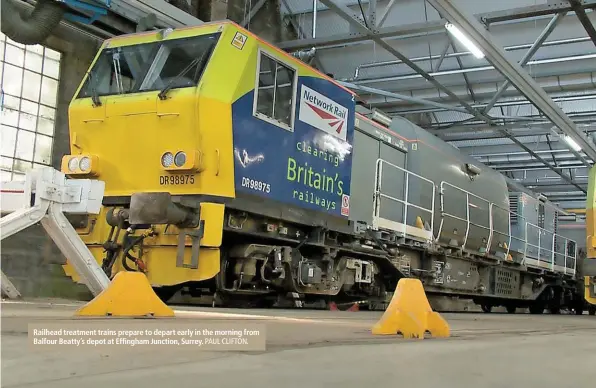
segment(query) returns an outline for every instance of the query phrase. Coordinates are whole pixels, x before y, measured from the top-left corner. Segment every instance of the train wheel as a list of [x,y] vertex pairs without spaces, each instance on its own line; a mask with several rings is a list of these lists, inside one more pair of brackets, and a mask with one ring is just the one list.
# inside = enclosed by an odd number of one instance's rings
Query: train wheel
[[491,313],[492,311],[492,306],[488,305],[481,305],[481,308],[483,312],[487,313]]
[[556,314],[554,315],[560,314],[560,308],[558,307],[552,307],[548,309],[551,314]]
[[588,314],[592,316],[596,315],[596,306],[590,306],[588,310]]
[[517,309],[516,306],[511,306],[511,305],[506,307],[507,311],[509,314],[513,314],[515,313]]
[[543,314],[543,313],[545,309],[544,305],[536,303],[536,304],[531,305],[529,308],[530,313],[533,314]]

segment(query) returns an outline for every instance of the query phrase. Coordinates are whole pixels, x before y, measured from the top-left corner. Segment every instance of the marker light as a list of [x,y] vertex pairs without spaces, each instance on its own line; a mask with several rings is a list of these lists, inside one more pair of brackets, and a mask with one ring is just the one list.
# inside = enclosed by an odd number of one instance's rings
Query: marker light
[[68,165],[68,169],[72,172],[76,171],[78,167],[78,160],[77,158],[73,158],[69,160]]
[[98,176],[98,166],[99,160],[96,155],[91,155],[87,154],[85,155],[64,155],[62,159],[61,166],[61,171],[69,175],[74,176],[78,175],[93,176]]
[[[200,172],[204,170],[202,153],[197,150],[176,150],[164,152],[161,158],[161,163],[163,168],[171,173],[180,172]],[[219,150],[216,150],[216,154],[219,158]]]
[[167,152],[163,154],[161,158],[161,162],[162,166],[166,168],[171,166],[174,162],[174,157],[172,153],[168,152]]
[[85,156],[86,157],[81,158],[78,165],[80,170],[84,171],[88,171],[91,167],[91,162],[90,158]]
[[484,53],[461,31],[454,25],[450,23],[446,23],[445,28],[477,58],[480,59],[484,58]]

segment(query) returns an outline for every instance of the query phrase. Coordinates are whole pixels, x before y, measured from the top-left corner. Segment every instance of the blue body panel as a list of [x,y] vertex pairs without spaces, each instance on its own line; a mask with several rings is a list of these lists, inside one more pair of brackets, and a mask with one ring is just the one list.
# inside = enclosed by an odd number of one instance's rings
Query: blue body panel
[[[323,79],[308,77],[299,77],[296,95],[294,132],[253,116],[254,90],[240,98],[232,105],[233,125],[233,142],[235,158],[235,188],[237,192],[243,192],[287,204],[345,218],[349,217],[349,202],[355,114],[355,103],[351,94],[333,83]],[[340,125],[345,133],[345,141],[300,120],[301,99],[305,92],[309,98],[313,90],[321,95],[346,108],[348,113]],[[309,115],[317,122],[337,126],[338,121],[320,109],[315,108]],[[313,99],[311,103],[320,105],[321,100]],[[328,105],[321,105],[331,110]],[[318,116],[313,116],[318,111]]]

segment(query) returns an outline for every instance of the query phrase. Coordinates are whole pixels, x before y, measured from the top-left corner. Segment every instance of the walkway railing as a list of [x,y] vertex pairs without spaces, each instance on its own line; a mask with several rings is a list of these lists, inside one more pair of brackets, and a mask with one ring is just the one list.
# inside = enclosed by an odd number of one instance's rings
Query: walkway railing
[[[519,255],[523,255],[520,264],[572,275],[576,273],[577,261],[577,246],[575,241],[527,221],[525,217],[455,185],[442,181],[439,187],[439,201],[440,211],[436,215],[441,220],[435,236],[435,202],[436,185],[430,180],[382,159],[378,159],[376,165],[376,186],[374,202],[374,228],[388,229],[417,237],[424,237],[436,243],[449,238],[446,231],[446,220],[454,220],[461,224],[465,224],[465,234],[459,247],[463,250],[472,250],[487,257],[495,257],[500,247],[507,261],[514,251]],[[416,180],[427,186],[432,193],[430,207],[413,203],[412,183]],[[430,231],[408,224],[408,215],[416,208],[420,213],[428,214],[430,219]],[[403,173],[403,187],[397,181],[393,192],[383,187],[383,178],[388,171]],[[455,213],[450,207],[448,192],[458,193],[457,197],[465,198],[465,215]],[[387,205],[381,206],[382,198],[399,205],[403,210],[397,220],[388,217]],[[488,209],[486,222],[471,219],[472,208]],[[481,239],[482,245],[477,248],[469,249],[471,228],[484,231],[485,233],[473,233],[475,240]],[[512,231],[512,217],[518,221],[516,231]],[[417,185],[416,194],[420,194],[423,190],[421,185]],[[500,213],[502,218],[494,216]],[[457,203],[457,198],[450,203]],[[495,219],[502,221],[495,224]],[[507,230],[503,229],[507,224]]]

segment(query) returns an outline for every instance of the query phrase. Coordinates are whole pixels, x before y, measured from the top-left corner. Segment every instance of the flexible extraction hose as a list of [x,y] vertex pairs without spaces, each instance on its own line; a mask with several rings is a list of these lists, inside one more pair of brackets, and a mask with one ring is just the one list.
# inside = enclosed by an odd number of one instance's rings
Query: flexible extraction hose
[[64,16],[65,8],[63,4],[53,0],[37,0],[35,7],[29,15],[24,15],[19,9],[13,0],[1,0],[1,31],[12,40],[19,43],[27,45],[33,45],[42,43],[52,33]]

